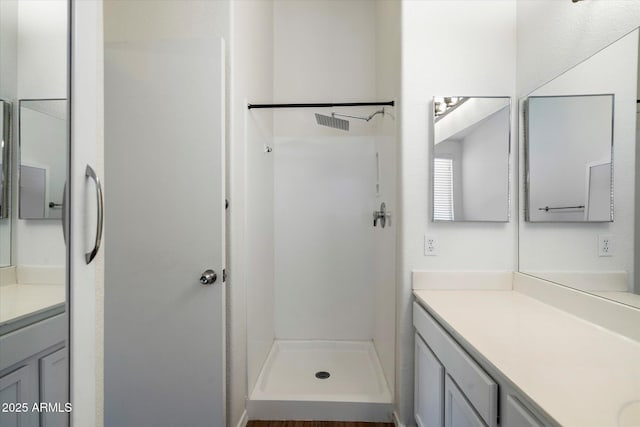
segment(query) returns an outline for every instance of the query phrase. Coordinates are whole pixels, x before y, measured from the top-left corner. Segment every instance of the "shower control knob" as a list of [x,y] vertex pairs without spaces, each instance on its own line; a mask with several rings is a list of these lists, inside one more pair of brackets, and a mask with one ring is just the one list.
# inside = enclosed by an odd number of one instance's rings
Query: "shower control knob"
[[204,285],[209,285],[214,283],[217,280],[217,276],[214,270],[209,269],[202,273],[202,274],[200,278],[200,283]]

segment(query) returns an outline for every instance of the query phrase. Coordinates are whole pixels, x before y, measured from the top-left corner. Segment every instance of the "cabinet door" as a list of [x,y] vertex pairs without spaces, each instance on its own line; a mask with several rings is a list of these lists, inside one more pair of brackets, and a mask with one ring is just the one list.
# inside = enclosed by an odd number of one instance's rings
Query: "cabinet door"
[[35,380],[35,365],[27,365],[0,378],[0,426],[5,427],[31,427],[37,425],[37,418],[31,410],[37,395],[37,383]]
[[444,368],[419,335],[415,334],[415,386],[414,399],[415,419],[418,427],[439,427],[443,426],[444,418],[443,414],[444,406]]
[[514,427],[542,427],[543,425],[532,413],[519,402],[517,398],[509,395],[506,400],[506,404],[503,413],[505,426]]
[[445,382],[445,427],[484,427],[486,426],[460,390],[455,384],[449,375],[446,375]]
[[40,359],[40,401],[45,403],[54,405],[54,410],[41,412],[40,417],[41,427],[64,427],[68,426],[68,415],[64,412],[66,403],[68,402],[68,392],[67,388],[68,368],[66,352],[66,348],[63,348]]

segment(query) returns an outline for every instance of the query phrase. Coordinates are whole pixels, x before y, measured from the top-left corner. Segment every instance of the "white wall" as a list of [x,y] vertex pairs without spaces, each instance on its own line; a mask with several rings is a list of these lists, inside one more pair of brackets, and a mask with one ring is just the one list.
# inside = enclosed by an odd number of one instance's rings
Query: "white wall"
[[18,94],[21,99],[32,98],[66,98],[67,84],[67,12],[67,0],[19,0],[18,5]]
[[5,0],[0,3],[0,98],[12,102],[16,99],[17,89],[17,41],[18,9],[18,0]]
[[[505,224],[473,223],[434,224],[429,222],[429,150],[432,134],[431,116],[433,96],[453,95],[466,96],[511,96],[515,95],[516,23],[515,1],[404,1],[402,5],[402,105],[401,128],[402,136],[400,184],[401,196],[400,262],[398,266],[398,359],[396,394],[400,419],[404,424],[414,424],[412,412],[413,400],[413,331],[411,321],[411,270],[512,270],[514,266],[515,248],[515,220]],[[432,257],[423,257],[423,237],[425,232],[435,236],[440,255]]]
[[540,85],[572,67],[640,25],[640,5],[638,0],[617,0],[572,2],[553,0],[517,0],[517,26],[518,30],[517,41],[517,87],[519,96],[525,95]]
[[[331,0],[275,0],[274,8],[274,102],[293,103],[368,101],[376,99],[376,38],[375,23],[376,3],[366,0],[335,1]],[[367,116],[379,108],[374,107],[352,108],[277,110],[274,114],[274,131],[276,136],[343,136],[346,132],[316,125],[314,112],[330,115],[332,110],[346,114]],[[349,135],[375,135],[375,125],[381,120],[378,115],[370,123],[352,119]]]
[[241,419],[247,396],[251,393],[274,338],[273,207],[273,153],[265,153],[265,145],[273,146],[273,116],[270,110],[247,110],[246,103],[271,102],[273,97],[273,1],[254,0],[250,1],[231,2],[232,14],[231,53],[231,121],[228,152],[228,191],[230,202],[228,236],[230,246],[228,263],[230,274],[228,308],[229,329],[228,334],[229,389],[228,426],[236,426]]
[[[597,224],[548,224],[524,222],[522,217],[519,235],[520,243],[520,271],[627,271],[631,286],[633,278],[633,240],[635,184],[635,129],[638,35],[635,31],[532,93],[536,95],[611,93],[615,94],[613,155],[614,173],[614,222]],[[613,234],[615,242],[615,252],[613,257],[597,257],[597,238],[598,234]]]
[[463,138],[462,147],[462,194],[464,209],[464,218],[468,220],[479,220],[496,221],[505,220],[508,212],[509,147],[510,107],[506,107],[487,118]]
[[[17,99],[67,98],[67,38],[68,12],[65,0],[33,0],[25,1],[19,0],[18,5],[17,68]],[[13,252],[14,256],[13,263],[17,265],[50,265],[62,266],[65,261],[65,249],[60,221],[54,220],[25,220],[17,219],[17,209],[13,208],[15,236]],[[18,207],[17,182],[18,168],[14,168],[13,175],[14,206]],[[15,135],[14,164],[17,164],[18,153],[17,144],[17,133]]]

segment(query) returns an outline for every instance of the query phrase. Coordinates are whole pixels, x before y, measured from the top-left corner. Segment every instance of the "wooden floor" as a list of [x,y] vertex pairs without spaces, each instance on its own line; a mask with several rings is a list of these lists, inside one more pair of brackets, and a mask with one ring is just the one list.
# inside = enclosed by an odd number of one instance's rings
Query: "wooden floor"
[[394,423],[355,422],[322,421],[296,421],[288,420],[279,421],[257,420],[249,420],[246,427],[394,427]]

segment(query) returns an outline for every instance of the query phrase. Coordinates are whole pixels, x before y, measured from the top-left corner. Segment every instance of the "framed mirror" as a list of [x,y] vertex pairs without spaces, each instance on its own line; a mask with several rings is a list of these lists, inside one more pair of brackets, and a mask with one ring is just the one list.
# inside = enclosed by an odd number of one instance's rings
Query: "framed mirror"
[[434,133],[431,165],[432,175],[432,218],[433,222],[446,221],[509,222],[509,172],[511,105],[509,97],[434,97],[433,108]]
[[66,154],[67,136],[67,101],[63,99],[33,99],[19,101],[19,219],[60,219],[62,215],[62,203],[67,164]]
[[[640,233],[640,187],[637,168],[639,137],[637,127],[640,122],[638,114],[639,84],[638,62],[640,41],[640,30],[636,29],[534,90],[523,101],[523,133],[527,133],[526,147],[521,151],[524,164],[529,166],[521,187],[526,210],[519,221],[519,271],[625,304],[640,308],[640,288],[637,277],[640,266],[640,255],[636,248]],[[568,209],[544,210],[548,206]]]
[[563,222],[604,222],[613,221],[613,165],[612,158],[613,144],[614,94],[585,95],[531,96],[525,102],[525,155],[527,207],[525,220],[532,221]]

